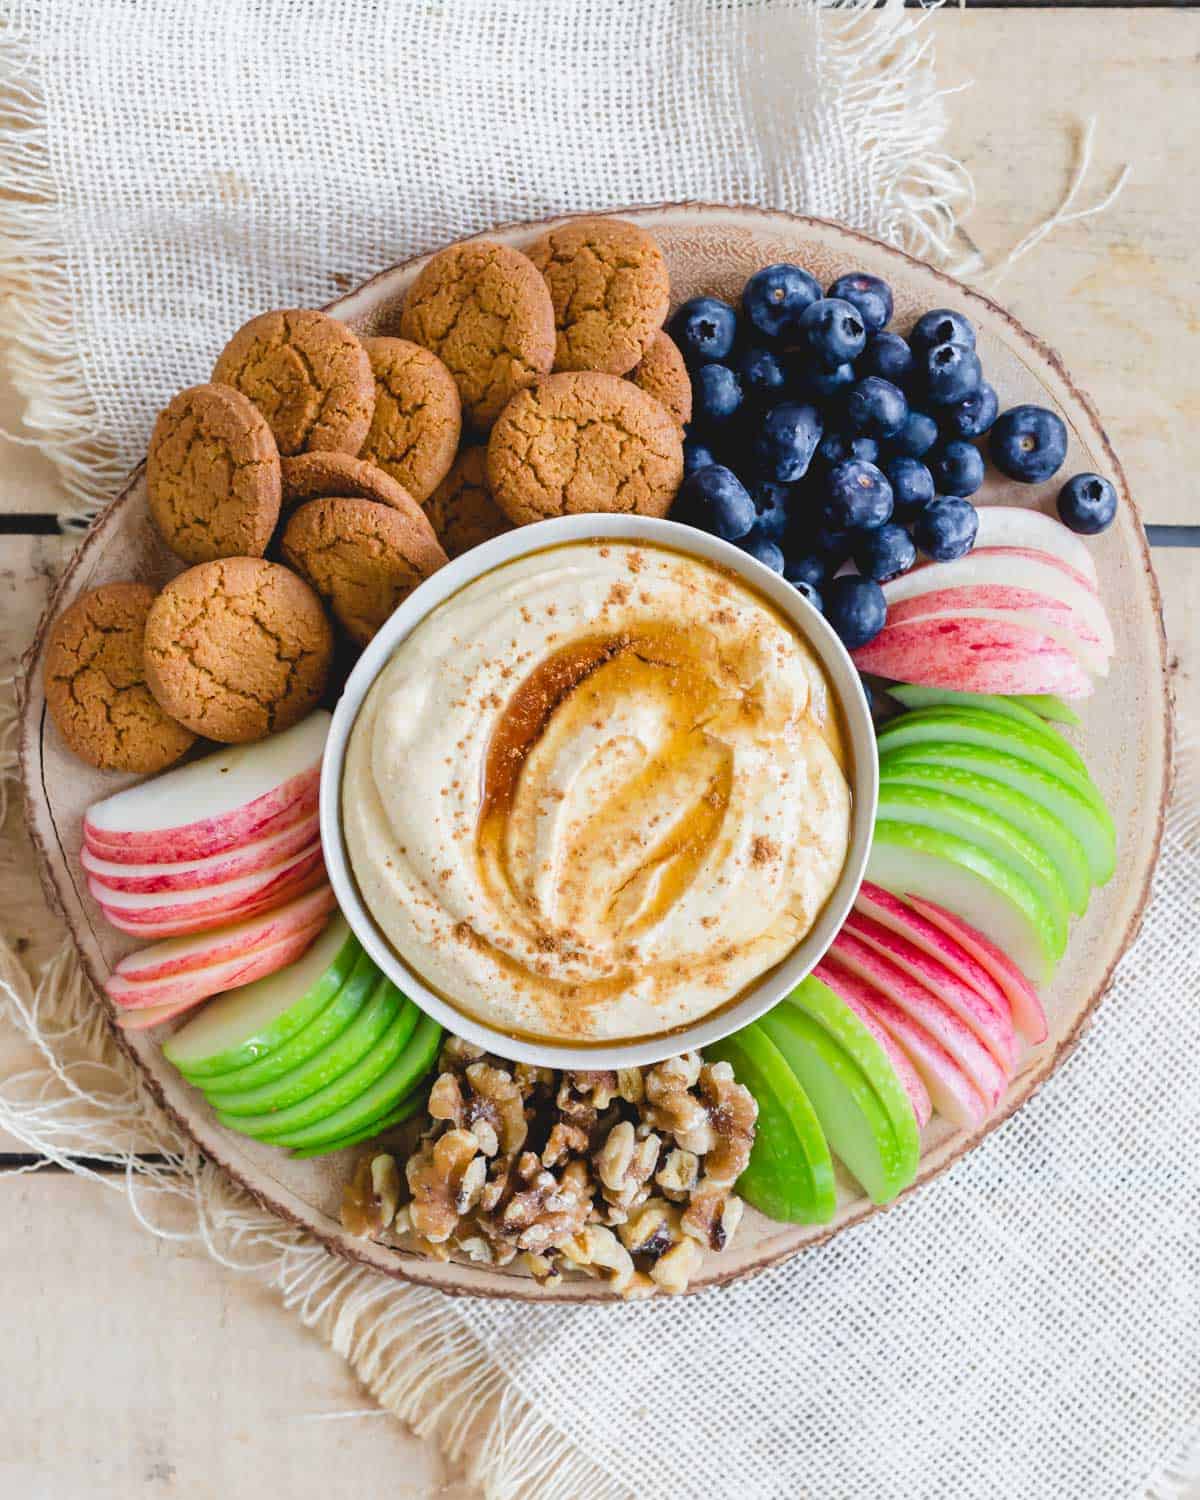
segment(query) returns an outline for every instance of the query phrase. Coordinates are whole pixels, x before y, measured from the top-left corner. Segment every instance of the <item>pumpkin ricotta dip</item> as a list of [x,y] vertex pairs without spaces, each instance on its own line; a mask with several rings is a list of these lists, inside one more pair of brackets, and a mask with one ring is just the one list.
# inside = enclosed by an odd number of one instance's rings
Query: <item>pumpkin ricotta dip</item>
[[592,540],[550,548],[498,567],[468,584],[425,617],[398,646],[372,687],[350,735],[342,787],[344,838],[361,895],[383,934],[427,986],[461,1011],[510,1035],[572,1043],[635,1039],[673,1031],[731,1002],[805,937],[836,885],[849,847],[851,798],[839,720],[823,668],[803,636],[747,585],[713,564],[666,548]]

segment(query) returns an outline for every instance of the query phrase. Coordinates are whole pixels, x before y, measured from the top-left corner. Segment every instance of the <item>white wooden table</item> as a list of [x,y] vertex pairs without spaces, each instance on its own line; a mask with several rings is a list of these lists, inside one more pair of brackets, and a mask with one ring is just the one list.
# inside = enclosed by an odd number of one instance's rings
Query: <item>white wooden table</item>
[[[974,87],[952,98],[950,147],[974,172],[979,206],[964,225],[965,238],[991,262],[1002,258],[1031,225],[1055,209],[1069,179],[1083,119],[1098,114],[1093,164],[1082,202],[1098,197],[1126,160],[1134,172],[1118,202],[1103,216],[1066,227],[1010,271],[995,290],[1021,320],[1059,349],[1078,382],[1094,397],[1152,531],[1181,718],[1200,728],[1200,256],[1200,190],[1194,173],[1200,98],[1200,9],[1162,4],[1127,8],[1014,3],[942,12],[932,19],[944,86],[974,78]],[[404,1500],[464,1500],[472,1493],[427,1445],[371,1409],[346,1367],[253,1282],[216,1267],[199,1251],[150,1238],[132,1220],[120,1195],[51,1169],[0,1178],[0,1268],[8,1313],[0,1322],[0,1496],[13,1500],[135,1500],[174,1493],[195,1500],[244,1500],[276,1492],[297,1500],[364,1493]],[[22,650],[68,547],[52,531],[60,494],[50,465],[36,450],[0,440],[0,676]],[[52,953],[62,937],[41,896],[15,808],[0,836],[0,922],[32,966]],[[0,382],[0,428],[20,428],[13,393]],[[29,1166],[17,1143],[0,1137],[0,1169]],[[0,1070],[22,1067],[21,1051],[0,1033]]]

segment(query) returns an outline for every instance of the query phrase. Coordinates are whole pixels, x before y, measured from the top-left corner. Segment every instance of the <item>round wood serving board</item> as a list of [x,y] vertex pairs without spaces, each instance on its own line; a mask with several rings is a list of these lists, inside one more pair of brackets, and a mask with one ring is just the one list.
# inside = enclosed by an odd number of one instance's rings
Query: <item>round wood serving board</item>
[[[1115,818],[1118,835],[1118,872],[1075,926],[1067,954],[1045,999],[1050,1020],[1050,1039],[1027,1056],[991,1129],[1021,1104],[1068,1054],[1140,923],[1159,843],[1170,768],[1169,700],[1158,592],[1138,515],[1111,447],[1088,401],[1071,381],[1057,357],[998,306],[901,252],[834,224],[767,211],[677,204],[625,212],[657,235],[670,265],[674,303],[704,290],[735,300],[747,276],[766,263],[788,259],[807,266],[824,285],[846,270],[864,269],[885,277],[895,290],[895,327],[904,332],[920,312],[937,305],[962,309],[976,324],[984,367],[1004,406],[1033,400],[1059,411],[1071,431],[1071,449],[1061,476],[1090,468],[1115,481],[1122,500],[1115,526],[1091,542],[1118,649],[1110,676],[1081,708],[1085,728],[1074,735]],[[21,728],[23,781],[28,817],[49,892],[61,908],[102,1005],[101,984],[114,961],[136,944],[107,926],[90,896],[78,861],[82,817],[88,805],[134,779],[89,770],[66,751],[45,711],[41,677],[47,623],[81,593],[104,582],[132,578],[161,584],[183,568],[160,544],[147,512],[141,469],[91,529],[55,594],[28,657]],[[385,1274],[457,1293],[561,1301],[608,1300],[611,1295],[601,1282],[571,1280],[548,1292],[524,1276],[455,1262],[431,1262],[346,1235],[337,1219],[341,1190],[356,1151],[301,1163],[219,1127],[203,1099],[164,1061],[159,1033],[117,1033],[159,1100],[208,1155],[281,1217],[305,1226],[334,1252],[370,1264]],[[696,1288],[745,1277],[878,1211],[843,1178],[835,1223],[811,1228],[775,1223],[749,1210],[732,1248],[707,1260]],[[397,330],[401,298],[424,259],[386,270],[328,308],[361,334],[387,334]],[[918,1183],[926,1182],[979,1140],[935,1118],[925,1133]],[[1036,505],[1052,511],[1055,486],[1010,486],[991,473],[979,502]],[[522,247],[547,227],[527,224],[506,227],[490,236]]]

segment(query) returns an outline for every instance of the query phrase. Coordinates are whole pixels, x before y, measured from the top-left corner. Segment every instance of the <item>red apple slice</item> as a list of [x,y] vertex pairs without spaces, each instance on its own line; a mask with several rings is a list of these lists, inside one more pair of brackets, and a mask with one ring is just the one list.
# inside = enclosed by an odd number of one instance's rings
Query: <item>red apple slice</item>
[[143,893],[197,890],[269,869],[302,850],[319,836],[319,818],[315,812],[276,833],[238,848],[204,858],[173,863],[153,863],[135,864],[107,861],[85,846],[80,857],[83,868],[110,889]]
[[88,810],[84,826],[84,839],[103,859],[125,863],[177,862],[208,857],[277,832],[295,819],[296,803],[302,804],[300,816],[308,816],[316,805],[320,764],[331,716],[320,709],[290,729],[249,745],[223,747],[214,753],[109,797]]
[[131,981],[115,973],[111,974],[105,984],[106,991],[117,1004],[128,1009],[178,1007],[235,989],[273,973],[298,959],[325,926],[322,918],[270,945],[202,968],[149,981]]
[[129,920],[129,914],[107,906],[101,907],[104,917],[113,927],[145,942],[221,929],[231,924],[267,914],[298,897],[328,882],[323,862],[303,876],[270,893],[266,897],[232,913],[220,911],[186,916],[177,916],[154,922]]
[[1074,570],[1094,589],[1098,587],[1098,576],[1092,553],[1084,542],[1055,518],[1025,506],[1002,506],[994,504],[980,507],[978,511],[979,523],[975,548],[1009,547],[1032,550],[1047,554]]
[[[1047,619],[1039,611],[999,608],[974,607],[963,599],[954,607],[939,611],[924,607],[920,599],[896,606],[905,618],[894,621],[896,625],[928,622],[937,625],[944,621],[978,620],[992,621],[1002,626],[1016,624],[1055,642],[1073,656],[1084,673],[1103,678],[1108,672],[1108,657],[1094,645],[1083,640],[1070,628],[1057,621]],[[971,593],[970,589],[939,591],[939,595]]]
[[1044,632],[1072,650],[1084,668],[1095,676],[1107,676],[1110,654],[1104,650],[1089,623],[1061,600],[1020,588],[1008,588],[992,584],[978,584],[935,590],[888,606],[888,624],[898,625],[919,619],[941,616],[1009,619]]
[[868,881],[863,881],[855,902],[855,910],[904,937],[915,946],[936,959],[974,989],[988,1003],[996,1009],[1011,1009],[1006,992],[983,966],[945,930],[937,926],[890,892]]
[[843,930],[834,941],[829,953],[859,977],[865,979],[927,1031],[954,1058],[990,1107],[994,1106],[1002,1096],[1007,1083],[1006,1073],[972,1031],[944,1002],[888,959]]
[[870,1007],[871,987],[847,970],[822,961],[813,970],[814,977],[826,984],[860,1020],[880,1045],[910,1100],[919,1128],[927,1123],[933,1109],[928,1091],[907,1055],[875,1017]]
[[961,918],[933,902],[913,895],[906,895],[906,899],[915,911],[951,937],[991,974],[1008,997],[1016,1029],[1034,1046],[1045,1040],[1048,1033],[1045,1013],[1035,988],[1016,964],[981,932]]
[[871,642],[851,653],[859,670],[895,680],[972,692],[1008,694],[1046,692],[1069,698],[1087,697],[1093,690],[1093,682],[1072,651],[1043,631],[1002,619],[961,619],[943,616],[886,627]]
[[843,929],[886,958],[934,994],[967,1025],[1009,1077],[1014,1072],[1017,1056],[1017,1043],[1010,1009],[1006,1003],[997,1006],[984,999],[946,967],[903,937],[859,912],[853,911],[847,916]]
[[[899,1006],[872,985],[863,983],[861,993],[863,1002],[878,1023],[904,1052],[924,1084],[934,1109],[953,1124],[966,1129],[976,1129],[985,1121],[989,1112],[988,1105],[965,1071],[935,1037]],[[833,972],[852,974],[838,963],[828,963],[828,959],[822,962]]]
[[124,1031],[137,1031],[148,1030],[189,1011],[202,1004],[208,996],[175,1003],[170,1003],[131,1010],[121,1010],[116,1021],[118,1028]]
[[227,913],[231,922],[246,907],[260,903],[322,863],[321,843],[317,838],[296,854],[264,871],[194,891],[147,893],[116,891],[94,877],[88,879],[89,890],[106,911],[114,910],[131,922],[157,923],[181,918],[187,919],[215,913]]
[[171,938],[126,956],[117,963],[113,973],[128,982],[147,982],[163,979],[244,955],[273,944],[327,916],[336,907],[332,890],[327,883],[312,891],[257,917],[228,926],[182,937]]

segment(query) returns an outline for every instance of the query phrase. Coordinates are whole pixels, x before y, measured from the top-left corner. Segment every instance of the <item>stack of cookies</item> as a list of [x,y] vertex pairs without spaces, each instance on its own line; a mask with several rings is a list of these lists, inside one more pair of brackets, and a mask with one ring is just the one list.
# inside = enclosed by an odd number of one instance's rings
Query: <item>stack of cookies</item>
[[163,542],[190,567],[158,593],[138,583],[107,584],[82,597],[56,622],[46,657],[46,696],[51,713],[70,749],[94,766],[150,775],[181,758],[198,736],[229,744],[259,739],[298,721],[325,694],[335,647],[334,622],[353,646],[363,646],[409,592],[449,559],[519,524],[588,510],[665,516],[682,479],[682,437],[692,393],[682,357],[662,328],[671,295],[665,261],[655,239],[631,223],[593,217],[547,233],[525,253],[481,239],[454,246],[432,257],[409,288],[396,335],[360,338],[337,319],[311,309],[266,312],[237,331],[216,362],[211,382],[181,392],[157,418],[145,466],[150,513]]

